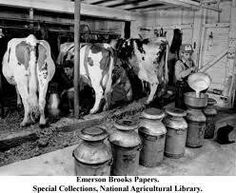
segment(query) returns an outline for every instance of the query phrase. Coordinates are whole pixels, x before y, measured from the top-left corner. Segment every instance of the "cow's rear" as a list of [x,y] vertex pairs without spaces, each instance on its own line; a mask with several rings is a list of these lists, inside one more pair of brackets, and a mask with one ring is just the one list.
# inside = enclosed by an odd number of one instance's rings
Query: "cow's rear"
[[[112,83],[112,71],[114,67],[114,55],[113,50],[109,44],[82,44],[80,51],[80,80],[82,80],[88,84],[94,89],[95,93],[95,103],[89,113],[96,113],[99,109],[101,101],[104,97],[106,103],[103,109],[108,109],[110,101],[109,97],[112,89],[111,87]],[[74,62],[74,43],[66,43],[61,45],[60,50],[60,54],[59,54],[57,62],[62,65],[69,62]]]
[[46,123],[44,112],[46,101],[45,100],[49,81],[51,80],[54,74],[55,70],[55,66],[53,61],[51,57],[51,53],[49,44],[43,40],[38,40],[32,35],[30,35],[26,38],[16,38],[9,41],[7,49],[3,59],[3,73],[7,80],[11,84],[16,85],[17,93],[19,92],[20,96],[21,96],[25,111],[24,115],[24,119],[21,124],[21,126],[25,126],[35,121],[35,117],[37,118],[40,113],[40,125],[45,125]]
[[148,104],[152,102],[157,90],[158,84],[163,81],[167,81],[168,77],[166,75],[168,70],[167,65],[163,65],[163,56],[166,48],[167,42],[165,38],[157,38],[156,41],[151,41],[147,39],[119,39],[115,45],[118,55],[126,69],[132,69],[133,71],[138,77],[141,81],[149,83],[150,88],[150,92],[146,102]]

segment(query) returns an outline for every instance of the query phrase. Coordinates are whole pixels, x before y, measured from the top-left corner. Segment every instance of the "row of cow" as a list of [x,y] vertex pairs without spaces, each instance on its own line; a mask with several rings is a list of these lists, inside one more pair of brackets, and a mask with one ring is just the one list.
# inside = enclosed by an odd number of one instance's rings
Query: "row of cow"
[[[95,101],[92,108],[90,109],[90,113],[95,113],[99,110],[102,99],[105,99],[106,102],[103,108],[105,110],[109,108],[110,104],[110,97],[114,87],[121,82],[125,74],[129,78],[129,72],[133,72],[141,81],[149,84],[150,90],[146,103],[149,104],[153,99],[156,93],[159,82],[168,82],[168,71],[167,64],[164,57],[168,43],[164,37],[157,37],[154,42],[147,39],[123,39],[115,40],[108,44],[103,43],[99,44],[81,44],[80,55],[80,80],[86,82],[89,86],[93,88],[95,95]],[[3,74],[9,83],[15,85],[18,95],[17,104],[20,104],[20,96],[22,100],[24,108],[24,118],[20,126],[25,126],[33,123],[40,117],[39,121],[40,125],[46,125],[46,120],[44,111],[46,103],[46,96],[49,84],[55,74],[56,66],[51,56],[51,52],[49,44],[44,40],[38,40],[32,34],[25,38],[15,38],[9,41],[6,51],[3,58],[2,67]],[[60,53],[57,60],[59,66],[69,62],[74,62],[74,43],[63,43],[61,47]],[[121,65],[125,72],[123,76],[114,74],[114,69]],[[127,78],[126,80],[132,84],[126,84],[127,94],[131,95],[133,87],[132,82]]]

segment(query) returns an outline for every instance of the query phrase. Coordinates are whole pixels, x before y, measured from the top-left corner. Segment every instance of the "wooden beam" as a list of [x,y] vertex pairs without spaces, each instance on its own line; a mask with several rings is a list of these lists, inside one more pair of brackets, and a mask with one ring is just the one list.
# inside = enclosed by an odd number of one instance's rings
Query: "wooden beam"
[[[83,3],[89,4],[98,3],[103,1],[105,0],[86,0],[82,2],[85,2]],[[113,1],[115,0],[111,0]],[[108,1],[109,0],[107,0],[107,1]]]
[[171,5],[165,5],[161,6],[153,7],[142,9],[144,10],[141,10],[142,13],[146,12],[159,10],[172,9],[179,8],[177,6]]
[[[47,11],[52,12],[58,12],[63,13],[74,14],[74,2],[61,0],[56,0],[56,4],[54,0],[6,0],[0,0],[0,6],[6,6],[22,8],[33,8],[37,10]],[[95,5],[90,5],[83,3],[81,3],[81,15],[88,16],[98,17],[102,18],[118,20],[126,21],[130,21],[134,20],[138,17],[137,13],[128,12],[128,11],[111,8],[104,7]]]
[[74,66],[74,116],[77,118],[79,118],[79,92],[80,86],[79,88],[80,72],[80,14],[81,4],[80,0],[75,0],[75,4],[74,23],[74,43],[75,47]]
[[119,8],[127,10],[132,9],[138,9],[146,7],[151,6],[161,5],[161,3],[156,0],[150,0],[152,1],[147,1],[134,3],[125,5],[120,5],[118,6]]
[[101,4],[103,6],[109,6],[107,7],[112,6],[123,4],[128,4],[135,3],[135,1],[137,5],[138,1],[136,0],[127,0],[129,1],[125,0],[109,0],[111,1],[107,1]]
[[195,10],[200,8],[201,7],[203,8],[212,10],[220,12],[221,10],[216,7],[204,5],[201,5],[200,3],[190,0],[151,0],[147,2],[152,2],[153,4],[156,3],[160,3],[168,5],[173,5],[182,7],[187,8],[189,8]]
[[155,1],[161,3],[166,4],[173,5],[189,8],[198,8],[200,7],[200,3],[190,0],[173,0],[175,1],[171,0],[157,0]]

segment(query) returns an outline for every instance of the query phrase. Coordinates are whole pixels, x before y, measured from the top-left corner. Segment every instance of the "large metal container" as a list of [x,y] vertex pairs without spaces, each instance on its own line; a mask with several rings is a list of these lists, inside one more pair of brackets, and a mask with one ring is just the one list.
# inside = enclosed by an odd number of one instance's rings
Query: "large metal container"
[[181,109],[175,108],[169,108],[165,110],[167,115],[163,120],[163,124],[164,123],[167,129],[166,139],[165,148],[165,153],[164,151],[165,156],[173,158],[178,158],[183,157],[185,152],[185,148],[187,132],[187,127],[188,127],[187,123],[183,117],[186,116],[186,112]]
[[142,149],[140,153],[140,158],[139,163],[147,167],[154,167],[162,163],[164,155],[164,151],[166,134],[166,129],[162,121],[165,115],[164,112],[158,109],[153,108],[149,108],[149,109],[144,110],[141,115],[140,124],[139,130],[138,131],[142,141]]
[[203,108],[207,106],[208,96],[207,94],[203,93],[200,94],[199,98],[196,97],[196,93],[194,92],[188,92],[184,94],[184,102],[188,108],[195,108],[195,109],[199,108],[199,109]]
[[104,139],[108,137],[108,133],[103,129],[99,127],[94,127],[92,128],[88,128],[82,129],[80,133],[79,132],[79,137],[83,140],[73,152],[74,161],[75,165],[75,172],[77,176],[109,176],[110,174],[111,167],[112,161],[112,155],[110,147],[109,147],[104,143]]
[[203,144],[204,140],[204,136],[206,125],[206,118],[201,109],[188,109],[186,119],[188,124],[188,128],[187,137],[186,146],[191,147],[201,147]]
[[117,121],[114,125],[116,131],[109,136],[109,140],[111,144],[113,157],[113,162],[111,171],[112,175],[119,176],[132,176],[137,175],[137,170],[139,163],[139,158],[141,147],[141,140],[137,132],[134,130],[138,128],[138,123],[134,121],[125,119],[124,119]]
[[206,128],[204,138],[209,139],[213,138],[214,137],[215,127],[215,118],[217,114],[217,111],[215,106],[213,106],[217,103],[215,99],[209,98],[208,100],[208,104],[206,108],[203,111],[206,117]]

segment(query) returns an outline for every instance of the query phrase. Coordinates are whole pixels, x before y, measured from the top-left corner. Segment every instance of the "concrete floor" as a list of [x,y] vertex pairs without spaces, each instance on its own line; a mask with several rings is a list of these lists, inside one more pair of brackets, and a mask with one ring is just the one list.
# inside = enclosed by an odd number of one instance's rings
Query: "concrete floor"
[[[203,147],[199,148],[186,148],[185,156],[179,159],[171,159],[165,157],[162,164],[155,168],[147,168],[139,165],[138,175],[147,176],[164,176],[169,176],[173,175],[186,176],[227,176],[232,175],[236,176],[236,143],[231,144],[227,145],[221,145],[216,142],[212,140],[205,140]],[[56,175],[59,176],[68,176],[75,175],[74,170],[74,161],[72,156],[72,152],[77,146],[72,146],[67,148],[59,150],[26,160],[14,163],[6,166],[0,167],[0,175],[18,175],[47,176]],[[217,128],[224,126],[228,123],[234,126],[234,130],[232,133],[230,138],[236,140],[236,114],[221,114],[217,120],[216,124]]]
[[[228,145],[220,145],[213,141],[205,140],[204,147],[195,149],[186,148],[185,156],[180,159],[174,159],[164,158],[163,163],[159,166],[155,168],[148,168],[140,166],[138,170],[138,175],[147,176],[157,176],[162,175],[169,176],[174,175],[199,176],[199,175],[203,176],[208,175],[215,176],[222,175],[220,176],[236,175],[236,143]],[[38,176],[49,176],[53,175],[62,176],[68,176],[75,175],[74,170],[74,163],[72,155],[72,151],[77,146],[74,146],[63,149],[42,155],[41,156],[11,164],[0,168],[0,175],[19,175],[23,176],[27,175]]]

